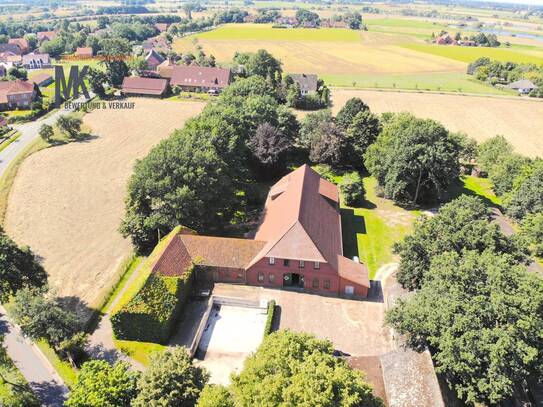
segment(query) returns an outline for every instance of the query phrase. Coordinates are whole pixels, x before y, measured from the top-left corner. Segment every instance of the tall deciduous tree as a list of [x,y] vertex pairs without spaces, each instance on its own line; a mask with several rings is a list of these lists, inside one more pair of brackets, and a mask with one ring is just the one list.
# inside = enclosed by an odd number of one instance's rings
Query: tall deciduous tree
[[23,334],[28,337],[34,340],[44,339],[57,350],[62,342],[71,338],[79,331],[81,323],[75,314],[62,308],[56,299],[44,296],[41,291],[24,288],[18,291],[14,298],[14,303],[13,314],[15,322],[19,325]]
[[135,171],[129,182],[126,204],[127,213],[121,227],[122,235],[131,236],[134,245],[143,251],[151,249],[159,239],[179,224],[204,232],[225,224],[235,211],[236,205],[235,187],[227,165],[215,147],[213,134],[197,131],[190,126],[177,132],[172,136],[155,147],[146,158],[136,163]]
[[454,252],[443,253],[434,259],[421,289],[406,301],[401,299],[387,315],[387,321],[401,334],[406,335],[410,344],[416,347],[428,345],[432,352],[437,371],[443,375],[459,397],[471,403],[481,403],[494,406],[513,394],[516,386],[521,387],[529,376],[541,377],[543,362],[543,280],[516,263],[512,256],[491,251],[466,251],[461,254]]
[[101,49],[100,53],[105,57],[100,63],[106,66],[105,70],[109,83],[114,86],[119,86],[122,84],[124,77],[128,76],[129,70],[128,66],[125,61],[126,57],[131,54],[131,47],[129,42],[123,38],[106,38],[100,43]]
[[350,127],[354,120],[357,115],[361,112],[369,111],[369,107],[359,98],[352,98],[347,101],[345,105],[341,108],[336,117],[337,124],[346,131]]
[[511,198],[507,206],[507,212],[513,217],[517,219],[521,219],[527,215],[540,212],[543,212],[543,165],[538,165],[529,177],[527,177],[513,193]]
[[42,287],[47,284],[47,274],[32,251],[27,247],[21,248],[5,234],[4,230],[0,226],[0,302],[8,301],[10,296],[14,295],[17,291],[23,288]]
[[292,145],[292,140],[286,137],[275,127],[268,123],[262,123],[257,129],[253,137],[250,139],[248,144],[249,148],[257,160],[257,162],[266,172],[270,171],[273,173],[285,168],[285,162],[284,157]]
[[364,163],[364,156],[369,146],[375,142],[381,130],[381,126],[378,117],[370,112],[369,110],[363,110],[355,115],[351,123],[348,127],[346,132],[347,136],[347,142],[349,146],[347,156],[347,161],[353,166],[357,168],[363,167]]
[[423,217],[416,222],[413,234],[408,236],[401,242],[395,244],[394,251],[400,255],[400,265],[397,277],[398,281],[406,288],[412,290],[419,289],[423,284],[433,258],[443,252],[450,251],[460,253],[464,250],[476,250],[480,252],[487,250],[491,250],[497,253],[508,252],[520,262],[524,261],[526,253],[518,247],[515,241],[505,236],[496,224],[490,224],[490,212],[479,198],[464,195],[451,202],[442,206],[436,215],[432,217]]
[[136,384],[140,374],[131,370],[129,365],[125,362],[118,362],[112,366],[107,362],[102,360],[93,360],[83,364],[81,369],[78,374],[76,382],[71,389],[69,397],[65,404],[68,407],[88,407],[92,406],[111,407],[130,407],[132,401],[135,397],[137,393]]
[[240,374],[234,377],[230,390],[233,395],[234,405],[247,406],[274,406],[278,405],[291,406],[320,406],[325,407],[348,406],[380,407],[384,405],[381,400],[373,396],[371,387],[364,381],[360,373],[351,369],[344,360],[332,356],[333,348],[330,341],[316,339],[314,336],[286,331],[279,331],[266,337],[256,352],[245,361],[244,367]]
[[209,376],[207,372],[201,368],[194,365],[186,349],[182,347],[177,347],[153,355],[149,366],[138,381],[138,394],[132,403],[133,407],[163,406],[176,407],[187,407],[195,405],[202,390],[208,380]]
[[370,173],[376,177],[386,197],[400,203],[408,203],[416,205],[441,199],[445,191],[450,184],[458,179],[459,173],[459,157],[461,148],[456,137],[452,137],[442,125],[432,120],[419,119],[408,113],[401,113],[388,120],[376,142],[369,147],[365,156],[365,164]]

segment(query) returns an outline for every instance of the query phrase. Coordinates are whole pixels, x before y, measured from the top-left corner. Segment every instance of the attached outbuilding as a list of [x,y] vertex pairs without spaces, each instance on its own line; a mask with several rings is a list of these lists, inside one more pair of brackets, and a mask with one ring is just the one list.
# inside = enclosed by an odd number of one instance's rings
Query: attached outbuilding
[[169,84],[168,85],[168,80],[164,79],[137,77],[125,77],[123,81],[121,93],[124,95],[137,96],[145,96],[160,97],[164,96],[167,92]]

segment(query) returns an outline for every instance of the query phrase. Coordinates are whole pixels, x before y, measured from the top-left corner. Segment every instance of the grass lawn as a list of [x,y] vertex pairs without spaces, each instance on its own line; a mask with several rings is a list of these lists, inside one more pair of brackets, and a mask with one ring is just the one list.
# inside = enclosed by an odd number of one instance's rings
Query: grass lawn
[[36,344],[40,349],[45,356],[68,387],[71,387],[76,382],[77,372],[68,361],[61,360],[55,352],[44,340],[36,341]]
[[450,92],[484,94],[509,95],[514,95],[517,93],[505,91],[475,80],[466,74],[461,72],[435,72],[437,73],[403,74],[356,74],[352,75],[330,74],[324,74],[320,76],[328,86],[363,88],[420,90]]
[[[367,177],[363,179],[366,193],[365,207],[353,208],[347,207],[342,204],[342,226],[344,250],[344,256],[351,258],[356,255],[368,268],[370,273],[370,279],[374,277],[378,269],[385,264],[395,260],[392,251],[392,245],[400,240],[412,231],[413,220],[421,213],[417,211],[409,211],[394,205],[392,201],[377,197],[375,190],[378,183],[374,177]],[[336,182],[340,181],[341,177],[337,177]]]
[[447,46],[428,44],[403,44],[404,48],[424,53],[442,57],[466,63],[470,63],[481,57],[486,57],[504,62],[528,63],[541,64],[543,60],[543,50],[535,51],[519,49],[496,48],[476,47]]
[[115,347],[128,356],[146,366],[149,364],[151,354],[157,352],[161,352],[165,350],[166,346],[154,343],[131,341],[127,341],[114,339],[113,341],[115,345]]
[[9,146],[9,145],[20,137],[20,132],[15,132],[9,139],[5,141],[0,144],[0,152],[2,151]]
[[127,282],[134,273],[144,258],[143,256],[139,256],[133,255],[122,265],[122,269],[121,273],[119,273],[121,277],[108,297],[107,301],[103,305],[100,310],[101,313],[104,314],[108,312],[111,306],[120,293],[123,289]]
[[497,207],[501,207],[503,203],[501,198],[496,196],[492,189],[492,186],[490,180],[486,178],[480,178],[471,176],[462,177],[463,185],[465,190],[470,191],[484,198],[489,202]]

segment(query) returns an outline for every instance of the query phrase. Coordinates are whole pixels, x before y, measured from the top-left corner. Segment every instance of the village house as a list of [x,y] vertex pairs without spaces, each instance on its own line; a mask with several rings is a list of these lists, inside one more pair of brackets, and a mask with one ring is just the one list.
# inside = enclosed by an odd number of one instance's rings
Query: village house
[[293,79],[294,83],[298,84],[302,95],[313,94],[317,92],[318,88],[318,76],[315,74],[288,74]]
[[24,54],[28,52],[29,50],[29,45],[27,40],[23,38],[11,38],[13,39],[9,39],[8,43],[17,45],[21,49],[21,53]]
[[534,83],[530,81],[525,79],[521,79],[511,83],[506,86],[508,88],[516,90],[521,94],[529,94],[532,90],[537,89],[537,87]]
[[165,58],[163,57],[153,49],[149,51],[145,57],[145,61],[147,65],[147,68],[154,71],[157,70],[157,67],[162,64],[165,60]]
[[199,281],[235,283],[275,288],[283,288],[327,295],[366,298],[370,285],[368,269],[357,261],[344,257],[338,187],[321,177],[306,164],[285,176],[271,187],[265,205],[260,225],[253,239],[243,239],[203,236],[199,236],[183,230],[172,239],[153,267],[153,272],[171,276],[179,276],[193,264],[197,267],[196,277]]
[[442,35],[437,37],[434,41],[435,44],[440,45],[456,45],[456,41],[448,34],[444,34]]
[[229,85],[232,79],[232,75],[230,69],[214,67],[202,67],[195,65],[186,66],[182,65],[177,65],[166,69],[167,74],[171,74],[171,78],[170,82],[171,86],[177,86],[186,91],[212,92],[216,93]]
[[159,74],[160,77],[168,79],[171,79],[173,71],[174,66],[176,66],[176,65],[173,60],[169,59],[165,59],[159,66],[158,64],[157,70]]
[[167,93],[168,87],[168,80],[164,79],[137,77],[125,77],[122,84],[121,93],[127,96],[145,96],[162,97]]
[[54,39],[58,36],[58,33],[55,31],[42,31],[36,33],[38,41],[40,44],[45,41],[50,41]]
[[20,66],[22,63],[22,57],[23,56],[12,53],[12,52],[7,51],[5,52],[0,52],[0,64],[1,64],[7,69],[14,67]]
[[18,44],[10,43],[6,43],[4,44],[0,44],[0,53],[3,53],[8,52],[19,56],[23,54],[23,52],[21,48]]
[[165,38],[160,36],[150,38],[142,43],[142,47],[145,53],[147,53],[153,50],[166,53],[171,50],[171,46]]
[[40,69],[51,68],[51,62],[49,54],[42,54],[30,53],[22,56],[22,64],[25,69],[33,70],[31,69]]
[[29,108],[31,103],[33,102],[37,94],[35,83],[19,80],[15,80],[13,81],[0,81],[0,110],[5,110],[19,108]]
[[75,56],[82,59],[91,59],[93,56],[94,55],[92,47],[78,47],[75,52]]
[[345,22],[343,21],[335,21],[330,19],[326,19],[321,21],[321,27],[332,28],[343,28],[341,29],[349,28]]

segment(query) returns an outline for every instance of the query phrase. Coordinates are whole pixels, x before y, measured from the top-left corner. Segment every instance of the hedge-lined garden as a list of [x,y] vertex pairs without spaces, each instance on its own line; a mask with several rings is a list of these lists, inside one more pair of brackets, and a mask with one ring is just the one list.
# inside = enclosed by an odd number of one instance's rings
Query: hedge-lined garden
[[273,326],[273,322],[276,304],[275,300],[268,301],[267,317],[265,326],[264,331],[264,335],[265,337],[272,333]]

